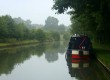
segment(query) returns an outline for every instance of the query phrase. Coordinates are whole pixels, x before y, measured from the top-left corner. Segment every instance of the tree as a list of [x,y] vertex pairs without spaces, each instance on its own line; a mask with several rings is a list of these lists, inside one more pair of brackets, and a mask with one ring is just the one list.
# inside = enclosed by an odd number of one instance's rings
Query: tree
[[8,32],[7,25],[3,17],[0,17],[0,39],[3,39],[7,37],[8,36]]
[[60,39],[60,34],[57,32],[53,32],[51,33],[54,41],[59,41]]
[[64,33],[63,38],[65,41],[69,40],[70,38],[70,34],[68,33]]
[[22,23],[18,23],[20,24],[16,24],[16,29],[15,30],[16,34],[15,32],[16,38],[18,40],[23,40],[25,32],[24,33],[24,29],[26,26]]
[[28,28],[32,26],[31,23],[31,21],[30,20],[26,20],[25,22],[24,20],[24,23]]
[[46,19],[48,20],[45,20],[45,27],[49,28],[54,27],[52,28],[57,27],[58,27],[58,21],[59,23],[58,19],[50,16]]
[[110,31],[110,26],[109,28],[110,24],[109,22],[110,20],[110,1],[108,0],[54,0],[54,2],[53,9],[57,10],[57,12],[61,14],[62,13],[63,13],[69,8],[70,8],[73,10],[69,12],[72,16],[72,20],[71,18],[72,22],[71,30],[74,34],[74,31],[80,31],[84,33],[86,32],[87,34],[91,34],[95,37],[96,35],[96,39],[100,40],[100,39],[104,40],[104,39],[109,41],[110,39],[109,37],[108,37],[110,33],[109,29]]
[[58,27],[58,31],[63,34],[65,31],[65,27],[67,27],[63,24],[60,24]]
[[20,17],[12,19],[14,20],[16,24],[24,23],[24,20],[20,19],[22,18]]
[[46,38],[45,33],[43,30],[39,29],[37,30],[36,31],[35,35],[37,40],[41,42],[45,41]]

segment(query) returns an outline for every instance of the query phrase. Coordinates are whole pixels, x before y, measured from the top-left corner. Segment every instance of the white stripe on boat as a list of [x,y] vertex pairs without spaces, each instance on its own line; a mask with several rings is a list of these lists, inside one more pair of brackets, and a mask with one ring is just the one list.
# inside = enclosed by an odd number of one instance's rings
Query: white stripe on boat
[[77,50],[72,50],[72,54],[79,54],[79,51]]
[[83,51],[83,55],[89,55],[89,51]]
[[79,63],[72,63],[72,68],[79,68]]
[[89,67],[89,63],[84,63],[83,66],[84,68]]
[[[72,54],[79,55],[79,51],[81,50],[72,50]],[[83,55],[89,55],[89,51],[83,51]]]

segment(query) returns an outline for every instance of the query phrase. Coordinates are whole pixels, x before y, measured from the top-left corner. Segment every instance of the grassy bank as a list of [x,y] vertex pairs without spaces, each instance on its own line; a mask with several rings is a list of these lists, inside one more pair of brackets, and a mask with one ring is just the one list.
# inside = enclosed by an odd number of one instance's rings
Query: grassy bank
[[24,41],[20,41],[7,43],[0,43],[0,48],[10,47],[14,46],[18,46],[31,44],[38,43],[40,41],[34,40],[26,40]]
[[96,55],[96,56],[104,65],[110,69],[110,45],[108,44],[104,45],[106,44],[101,45],[99,44],[95,44],[94,47],[94,51]]

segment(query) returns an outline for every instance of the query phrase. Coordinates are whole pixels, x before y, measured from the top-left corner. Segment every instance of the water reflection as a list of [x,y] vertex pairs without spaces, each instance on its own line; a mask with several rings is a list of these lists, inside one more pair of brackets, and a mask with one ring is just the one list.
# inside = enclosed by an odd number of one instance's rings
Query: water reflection
[[73,77],[74,77],[78,80],[110,80],[109,76],[108,72],[107,74],[105,70],[98,61],[91,59],[86,59],[84,60],[80,59],[74,60],[69,56],[68,55],[66,59],[69,72],[70,76]]
[[63,54],[64,54],[65,50],[66,50],[67,42],[56,42],[58,43],[55,42],[51,43],[47,43],[49,44],[45,47],[49,48],[44,51],[45,57],[48,62],[53,62],[58,60],[58,53]]
[[[18,47],[16,47],[8,49],[0,50],[0,80],[35,80],[33,79],[40,80],[73,80],[71,79],[78,80],[110,80],[110,78],[107,77],[109,76],[105,71],[103,67],[102,67],[100,63],[99,63],[95,60],[73,60],[69,57],[66,58],[66,60],[65,62],[64,55],[65,55],[64,53],[67,46],[67,43],[55,42],[57,43],[45,43],[34,45]],[[6,74],[5,76],[1,74]],[[67,64],[67,65],[65,64],[66,62]],[[11,75],[6,75],[9,74]],[[30,76],[27,76],[28,75]]]
[[56,43],[52,43],[52,44],[51,46],[49,42],[48,44],[48,49],[46,49],[44,53],[45,53],[45,57],[48,62],[52,62],[58,60],[58,51],[59,53],[58,49],[60,48],[57,48],[61,45],[58,43],[54,44]]
[[45,59],[49,62],[52,62],[58,60],[58,53],[64,54],[61,52],[65,51],[65,47],[68,46],[65,44],[65,46],[63,44],[59,44],[61,43],[59,42],[55,43],[45,43],[34,45],[27,46],[17,47],[12,48],[8,49],[0,50],[0,75],[3,74],[10,74],[14,68],[15,65],[18,65],[22,63],[26,60],[30,59],[32,57],[30,56],[36,55],[34,56],[40,57],[44,54],[45,55]]

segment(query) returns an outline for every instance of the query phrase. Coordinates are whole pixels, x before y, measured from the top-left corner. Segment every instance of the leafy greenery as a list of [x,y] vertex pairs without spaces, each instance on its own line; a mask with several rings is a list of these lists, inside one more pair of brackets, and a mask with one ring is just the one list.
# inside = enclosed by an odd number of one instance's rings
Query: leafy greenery
[[64,32],[63,39],[65,40],[69,40],[70,38],[70,34],[66,32],[65,34]]
[[45,27],[50,27],[48,28],[54,27],[52,28],[58,27],[58,21],[59,23],[58,19],[50,16],[46,19],[48,20],[45,20]]
[[53,9],[57,10],[57,12],[61,14],[62,13],[63,13],[68,10],[69,7],[72,10],[67,13],[71,14],[71,23],[72,21],[71,30],[72,35],[73,33],[86,34],[90,36],[96,41],[100,42],[101,43],[108,42],[110,41],[110,37],[108,37],[110,34],[110,21],[109,23],[110,19],[110,1],[108,0],[54,0],[54,2]]
[[38,29],[35,34],[37,40],[42,42],[45,41],[46,37],[45,32],[43,30],[39,29]]
[[60,33],[62,33],[62,35],[65,31],[65,25],[61,24],[59,28],[58,23],[59,22],[57,18],[52,17],[48,17],[46,21],[44,22],[46,22],[45,26],[36,24],[31,24],[31,21],[29,20],[24,21],[24,20],[19,17],[17,18],[12,18],[11,16],[7,15],[3,16],[0,16],[0,41],[1,43],[5,42],[10,43],[14,43],[22,41],[31,40],[36,40],[40,42],[49,41],[53,41],[58,40],[56,41],[60,40]]
[[45,24],[44,29],[50,31],[55,32],[59,32],[57,33],[63,34],[65,31],[65,27],[67,27],[63,24],[58,25],[59,22],[57,18],[49,16],[50,17],[47,17],[46,21],[45,19]]
[[98,53],[96,55],[98,59],[100,59],[109,69],[110,67],[110,53],[109,55],[110,51],[110,50],[100,49],[96,48],[98,49],[95,49],[95,53]]
[[[61,40],[65,40],[68,39],[61,36],[64,36],[67,32],[67,26],[66,26],[63,24],[58,24],[59,22],[57,18],[49,16],[50,17],[47,17],[46,21],[45,19],[45,24],[43,29],[48,33],[45,35],[49,35],[45,37],[47,37],[48,40],[50,36],[51,38],[51,40],[56,40],[54,41],[58,40],[56,41],[63,39]],[[67,33],[67,35],[68,35],[68,34]]]

